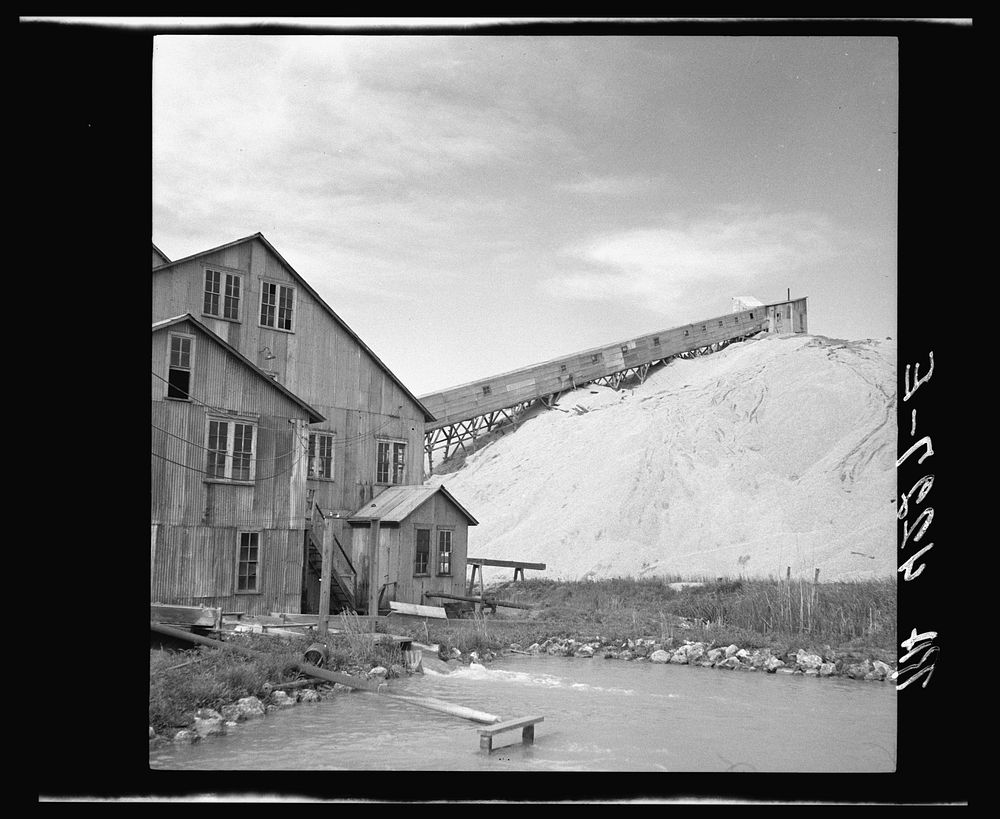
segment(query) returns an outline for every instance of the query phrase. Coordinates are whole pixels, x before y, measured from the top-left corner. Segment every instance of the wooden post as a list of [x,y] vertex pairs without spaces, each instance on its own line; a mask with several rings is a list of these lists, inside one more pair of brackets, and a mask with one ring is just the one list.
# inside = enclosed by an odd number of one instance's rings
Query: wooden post
[[377,518],[371,521],[369,536],[369,563],[368,578],[369,582],[368,593],[368,616],[378,616],[379,587],[378,578],[378,544],[380,529],[380,522]]
[[786,578],[786,582],[790,583],[790,576],[791,570],[790,566],[787,567]]
[[325,526],[323,532],[320,598],[319,607],[318,636],[321,640],[325,640],[328,628],[327,621],[330,610],[331,590],[333,566],[333,546],[331,533],[327,533]]

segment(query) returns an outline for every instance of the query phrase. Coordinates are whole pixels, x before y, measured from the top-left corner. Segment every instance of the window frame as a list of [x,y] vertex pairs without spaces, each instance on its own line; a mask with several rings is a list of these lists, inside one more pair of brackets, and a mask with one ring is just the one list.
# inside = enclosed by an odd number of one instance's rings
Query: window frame
[[[218,265],[210,265],[206,264],[201,267],[203,271],[202,306],[202,315],[214,319],[236,323],[242,323],[242,313],[244,298],[246,292],[243,280],[244,276],[242,272]],[[209,272],[220,273],[220,278],[218,298],[219,313],[211,313],[205,309],[205,298],[207,294],[207,277]],[[230,278],[235,279],[237,283],[238,295],[235,297],[236,301],[235,316],[226,316],[226,310],[227,290]]]
[[[258,432],[259,427],[256,419],[227,415],[210,415],[205,420],[205,482],[241,485],[254,485],[256,478],[256,450],[259,437]],[[249,454],[248,478],[233,478],[236,451],[235,446],[237,440],[235,425],[251,428],[252,434],[249,453],[242,451],[238,454]],[[226,425],[226,435],[225,450],[211,447],[212,423]],[[218,455],[221,451],[223,459],[223,476],[216,475],[212,466],[213,455]]]
[[[391,486],[406,485],[406,481],[409,467],[406,451],[409,443],[404,439],[396,438],[376,438],[376,449],[374,482],[376,485]],[[389,447],[388,471],[386,480],[381,480],[380,466],[384,462],[380,461],[380,448],[384,445]],[[396,451],[399,446],[403,446],[403,462],[401,475],[398,480],[393,480],[396,475]]]
[[[310,430],[307,442],[307,479],[331,482],[335,480],[335,432],[324,430]],[[321,460],[325,457],[329,457],[329,474],[312,474],[312,467],[314,459]],[[317,445],[321,439],[329,441],[329,455],[314,454],[314,440]]]
[[[431,577],[430,571],[432,554],[432,542],[431,537],[432,527],[428,526],[415,526],[414,531],[414,552],[413,577]],[[423,565],[423,571],[417,571],[420,566],[418,559],[421,554],[420,545],[420,532],[427,532],[427,549],[425,555],[425,561]]]
[[[259,327],[279,332],[288,333],[294,333],[297,314],[297,289],[294,285],[274,279],[263,278],[259,279],[260,287],[257,318]],[[274,324],[268,324],[264,322],[264,305],[265,289],[268,285],[275,287],[275,302],[272,306],[274,311]],[[291,294],[289,311],[290,309],[289,328],[279,326],[279,312],[281,308],[281,292],[283,288],[289,290]]]
[[[454,534],[455,530],[454,527],[438,527],[437,532],[437,547],[435,564],[437,568],[436,576],[441,577],[449,577],[453,576]],[[442,571],[442,536],[448,534],[448,571]]]
[[[237,534],[236,551],[236,568],[234,594],[241,595],[262,594],[261,573],[261,539],[262,532],[258,530],[239,530]],[[241,570],[244,563],[254,566],[253,578],[255,587],[240,589],[240,581],[244,576]],[[243,561],[243,552],[244,546],[243,541],[244,535],[251,536],[254,540],[253,546],[248,544],[246,548],[255,550],[255,557],[254,561],[249,561],[249,550],[247,560]],[[249,571],[245,576],[249,580],[250,576]]]
[[[167,334],[166,365],[167,377],[165,387],[165,400],[192,402],[190,390],[192,383],[195,364],[196,336],[192,333],[170,330]],[[190,350],[188,354],[189,362],[188,367],[172,365],[173,351],[173,338],[186,340],[190,342]],[[176,370],[188,373],[188,388],[184,397],[171,395],[171,389],[176,389],[171,382],[171,371]]]

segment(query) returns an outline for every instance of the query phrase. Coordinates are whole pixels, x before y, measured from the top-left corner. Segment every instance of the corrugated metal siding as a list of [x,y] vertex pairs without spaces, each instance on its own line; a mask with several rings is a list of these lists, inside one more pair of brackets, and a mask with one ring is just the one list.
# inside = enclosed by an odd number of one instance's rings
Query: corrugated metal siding
[[303,530],[261,530],[258,572],[260,594],[236,594],[236,585],[239,527],[178,526],[160,525],[154,530],[152,551],[155,555],[151,568],[151,601],[183,605],[221,606],[226,610],[263,614],[273,611],[299,611],[303,552],[302,548]]

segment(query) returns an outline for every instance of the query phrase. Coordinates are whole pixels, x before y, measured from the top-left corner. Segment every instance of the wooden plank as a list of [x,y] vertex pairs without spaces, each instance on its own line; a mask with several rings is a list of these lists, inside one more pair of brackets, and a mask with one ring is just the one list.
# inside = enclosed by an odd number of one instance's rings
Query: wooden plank
[[533,609],[534,605],[523,603],[518,603],[499,600],[493,598],[482,596],[478,597],[470,596],[455,595],[446,593],[437,593],[425,592],[424,596],[430,598],[452,599],[484,605],[490,607],[500,606],[503,607],[523,609]]
[[467,566],[472,564],[498,567],[515,568],[525,568],[539,570],[546,570],[546,564],[542,563],[532,563],[520,561],[516,561],[493,559],[488,559],[472,557],[466,557]]
[[221,615],[221,609],[200,607],[160,604],[150,604],[150,621],[167,624],[197,626],[215,626]]
[[426,697],[420,697],[398,694],[381,692],[382,696],[396,700],[411,703],[426,708],[460,717],[476,722],[490,724],[499,722],[501,718],[495,715],[458,705],[434,698]]
[[396,614],[409,615],[439,619],[447,619],[447,615],[443,607],[414,604],[402,602],[390,601],[391,614]]
[[480,735],[487,736],[491,736],[508,731],[536,724],[544,720],[544,716],[529,716],[496,723],[487,727],[477,729]]

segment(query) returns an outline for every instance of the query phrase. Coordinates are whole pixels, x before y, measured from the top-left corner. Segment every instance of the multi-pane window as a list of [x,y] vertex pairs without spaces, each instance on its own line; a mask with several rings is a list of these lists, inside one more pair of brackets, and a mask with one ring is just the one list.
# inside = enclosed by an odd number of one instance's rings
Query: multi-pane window
[[207,315],[215,316],[237,321],[239,317],[239,305],[241,293],[241,277],[236,274],[206,268],[203,312]]
[[167,397],[172,398],[189,400],[190,385],[192,369],[193,345],[194,339],[189,336],[170,333],[169,338],[169,356]]
[[314,478],[333,479],[333,447],[334,435],[325,433],[310,433],[308,443],[308,478]]
[[415,558],[414,575],[424,575],[429,573],[430,539],[430,529],[416,529]]
[[237,593],[244,592],[259,592],[258,566],[259,562],[259,532],[240,532],[238,564],[237,571]]
[[253,424],[231,421],[224,421],[209,419],[206,447],[207,451],[206,472],[207,477],[220,480],[249,481],[254,480],[255,464],[255,428]]
[[404,480],[406,443],[394,441],[378,441],[377,448],[376,483],[387,484],[401,484]]
[[292,331],[292,324],[294,293],[294,287],[263,281],[261,285],[261,296],[260,325],[288,331]]
[[452,539],[453,534],[451,530],[439,530],[438,535],[438,575],[451,575]]

